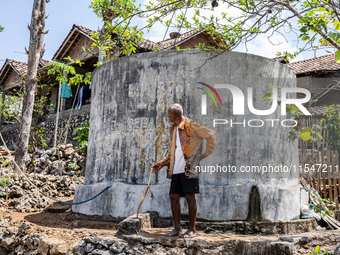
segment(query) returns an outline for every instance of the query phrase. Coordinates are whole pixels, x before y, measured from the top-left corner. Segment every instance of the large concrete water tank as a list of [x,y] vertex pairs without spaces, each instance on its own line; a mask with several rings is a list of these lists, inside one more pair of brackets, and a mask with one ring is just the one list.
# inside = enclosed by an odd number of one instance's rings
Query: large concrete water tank
[[[73,206],[73,211],[89,215],[110,215],[114,217],[126,217],[134,214],[146,188],[151,166],[163,157],[168,147],[170,124],[167,118],[167,108],[173,103],[181,103],[184,108],[184,115],[216,131],[216,147],[214,153],[202,162],[202,166],[235,166],[236,172],[227,172],[201,173],[200,178],[200,194],[196,196],[198,207],[198,218],[221,221],[254,219],[265,221],[287,221],[300,216],[300,189],[298,183],[298,153],[297,142],[287,142],[286,138],[291,130],[288,126],[291,122],[283,120],[290,118],[281,114],[280,109],[269,115],[258,116],[249,111],[247,102],[248,88],[252,86],[252,101],[255,109],[270,109],[270,104],[261,98],[272,90],[268,85],[284,87],[296,87],[295,75],[288,67],[273,60],[258,56],[234,52],[228,52],[217,56],[194,50],[188,51],[167,51],[138,54],[108,62],[95,70],[93,74],[91,116],[88,152],[84,186],[77,186],[74,202],[85,200],[101,191],[111,182],[115,182],[113,186],[99,197],[84,204]],[[166,177],[165,168],[159,172],[154,174],[148,194],[140,211],[158,211],[161,217],[171,217],[171,212],[168,194],[170,181]],[[237,86],[245,95],[244,115],[233,115],[233,100],[230,90],[221,88],[221,84]],[[290,167],[289,172],[257,173],[240,171],[241,167],[254,167]],[[215,88],[221,98],[222,106],[214,93],[210,91],[216,99],[216,105],[210,96],[201,97],[206,93],[196,87],[206,87],[197,82],[208,84]],[[202,99],[207,98],[206,115],[202,115]],[[223,120],[220,125],[213,126],[213,119]],[[183,208],[187,205],[182,201]],[[229,125],[232,120],[234,125]]]

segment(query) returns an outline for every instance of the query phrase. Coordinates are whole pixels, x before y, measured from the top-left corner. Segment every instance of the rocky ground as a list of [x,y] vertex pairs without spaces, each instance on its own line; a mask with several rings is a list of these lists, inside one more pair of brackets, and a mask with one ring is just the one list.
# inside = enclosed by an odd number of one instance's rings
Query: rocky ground
[[[26,160],[27,172],[32,173],[49,174],[56,175],[79,176],[83,176],[86,162],[82,151],[78,148],[73,148],[73,144],[68,144],[66,145],[61,145],[56,148],[45,150],[36,150],[32,153],[28,153]],[[3,167],[11,166],[13,170],[16,169],[5,147],[0,145],[0,165]]]
[[[327,250],[333,253],[340,240],[340,231],[331,231],[320,228],[316,231],[293,236],[281,235],[246,235],[199,231],[197,237],[187,240],[176,237],[167,238],[163,236],[171,228],[153,228],[141,234],[129,235],[116,234],[121,219],[91,217],[72,213],[69,205],[62,205],[44,196],[20,174],[11,169],[9,166],[0,168],[0,181],[7,178],[6,188],[0,188],[0,255],[11,254],[25,255],[42,254],[58,255],[83,254],[102,254],[106,255],[117,254],[154,254],[158,255],[183,254],[219,254],[223,255],[240,254],[263,254],[260,249],[270,249],[281,252],[276,254],[307,254],[315,252],[315,246],[320,245],[322,251]],[[34,173],[34,168],[29,168],[32,172],[28,174],[29,179],[44,193],[59,200],[72,202],[76,186],[83,184],[84,178],[79,176],[81,170],[65,169],[69,161],[79,163],[79,161],[71,161],[78,157],[74,149],[66,146],[60,150],[46,151],[32,155],[30,163],[43,170],[39,173]],[[56,171],[45,169],[53,165],[52,157],[56,157],[65,163],[61,173],[65,174],[59,177],[60,169]],[[6,193],[9,199],[6,204]],[[281,245],[278,249],[277,244]]]
[[61,145],[56,148],[54,148],[47,150],[36,150],[34,153],[30,154],[27,160],[27,164],[28,172],[32,172],[36,173],[57,175],[58,174],[71,176],[78,175],[76,176],[84,175],[85,163],[85,158],[83,155],[82,151],[77,148],[74,149],[72,144],[65,145]]
[[[55,201],[46,197],[41,194],[38,189],[48,196],[59,199],[73,197],[77,185],[82,185],[84,181],[84,177],[73,176],[73,177],[68,176],[48,175],[30,173],[26,175],[37,188],[36,188],[21,174],[9,168],[2,168],[0,171],[0,179],[5,177],[9,178],[5,187],[0,187],[0,206],[6,207],[6,204],[11,211],[24,212],[36,212],[42,210]],[[6,201],[6,195],[8,199]]]
[[[152,255],[172,255],[176,254],[199,255],[241,255],[250,254],[254,255],[261,254],[273,255],[288,254],[308,254],[315,251],[315,246],[320,245],[322,251],[327,250],[333,253],[339,241],[339,231],[324,231],[317,234],[313,233],[307,233],[293,236],[281,235],[260,236],[254,235],[250,236],[231,234],[209,234],[199,231],[197,237],[187,240],[177,237],[163,237],[171,228],[153,228],[140,234],[124,235],[117,235],[117,222],[92,220],[80,215],[75,215],[70,212],[58,213],[49,213],[44,211],[40,213],[12,213],[0,214],[0,254],[22,255],[34,254],[69,255],[73,254],[108,255],[118,254],[123,255]],[[265,249],[270,252],[260,252]]]

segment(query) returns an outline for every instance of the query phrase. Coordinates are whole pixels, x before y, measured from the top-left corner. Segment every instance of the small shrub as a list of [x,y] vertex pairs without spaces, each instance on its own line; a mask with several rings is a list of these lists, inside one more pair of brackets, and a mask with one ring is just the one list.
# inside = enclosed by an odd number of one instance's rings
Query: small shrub
[[76,140],[79,142],[79,147],[85,154],[86,155],[88,144],[89,127],[89,123],[88,120],[83,123],[77,128],[75,130],[78,134],[78,136],[73,139]]

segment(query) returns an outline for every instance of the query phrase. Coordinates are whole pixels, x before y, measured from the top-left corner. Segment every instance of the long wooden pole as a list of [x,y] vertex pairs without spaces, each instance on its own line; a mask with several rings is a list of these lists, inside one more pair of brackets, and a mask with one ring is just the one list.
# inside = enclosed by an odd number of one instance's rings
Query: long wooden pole
[[140,208],[145,198],[150,185],[153,171],[153,168],[150,168],[150,174],[148,184],[146,189],[144,193],[144,195],[138,207],[137,212],[137,219],[138,217]]
[[61,78],[59,81],[59,88],[57,98],[57,107],[56,118],[55,125],[54,138],[53,147],[56,148],[57,144],[57,137],[58,123],[59,115],[60,101],[61,85]]

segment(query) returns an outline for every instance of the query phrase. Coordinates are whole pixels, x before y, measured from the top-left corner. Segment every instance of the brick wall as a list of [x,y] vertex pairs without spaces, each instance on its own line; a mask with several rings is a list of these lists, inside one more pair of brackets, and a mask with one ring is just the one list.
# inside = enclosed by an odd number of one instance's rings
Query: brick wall
[[[70,53],[69,56],[73,59],[80,59],[85,57],[88,53],[91,46],[93,42],[93,41],[88,38],[84,36],[81,37],[81,38]],[[86,51],[83,50],[83,46],[84,48]]]
[[16,72],[12,70],[10,75],[5,84],[4,87],[6,89],[13,86],[14,85],[16,85],[21,84],[21,80],[19,76]]

